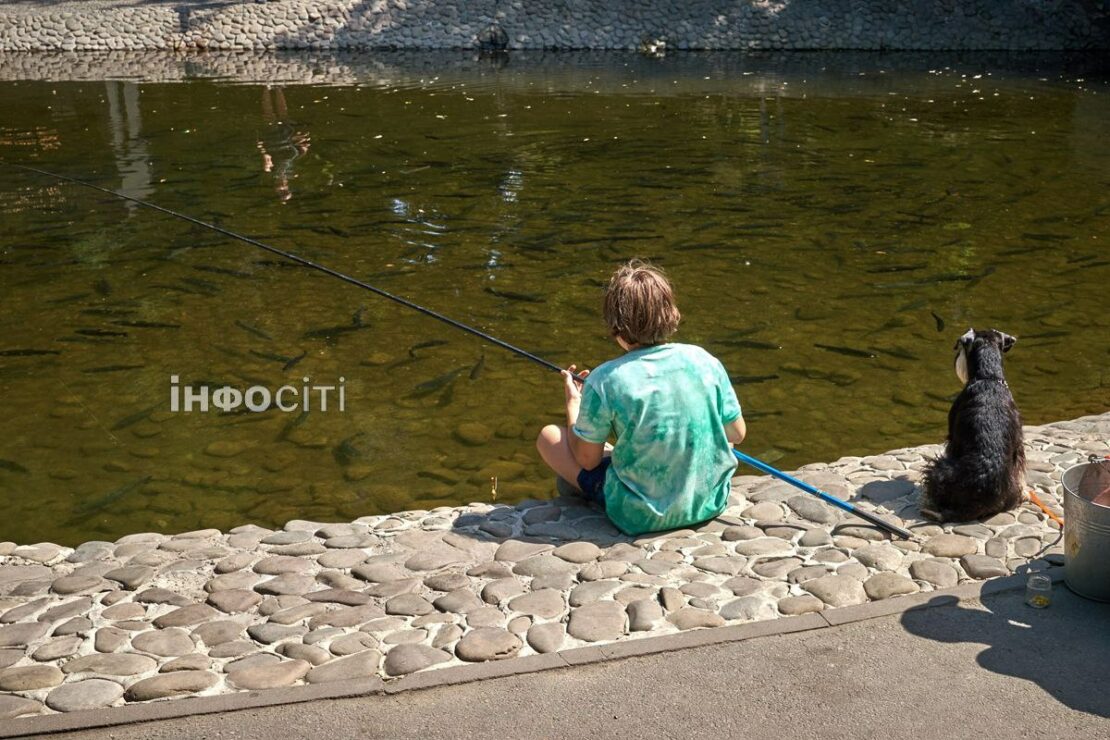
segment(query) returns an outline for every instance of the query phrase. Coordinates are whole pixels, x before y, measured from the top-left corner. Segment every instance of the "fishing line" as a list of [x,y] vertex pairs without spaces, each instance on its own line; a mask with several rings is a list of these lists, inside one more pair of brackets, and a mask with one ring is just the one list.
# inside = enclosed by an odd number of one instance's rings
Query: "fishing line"
[[[166,214],[246,243],[364,289],[466,332],[557,372],[562,372],[564,368],[475,328],[329,267],[230,230],[162,206],[76,178],[42,169],[13,163],[6,163],[10,166],[86,187],[120,198],[155,211]],[[839,499],[774,468],[753,457],[734,449],[735,456],[741,461],[819,498],[827,503],[857,516],[888,532],[906,539],[913,539],[913,535],[907,530],[885,521],[871,513],[857,508],[849,502]],[[582,382],[586,377],[580,374],[575,377]]]
[[341,272],[291,252],[286,251],[222,227],[179,212],[99,185],[65,175],[33,167],[8,162],[12,167],[44,175],[106,193],[155,211],[169,215],[246,243],[364,289],[452,326],[519,355],[557,372],[562,372],[563,368],[538,356],[475,328]]

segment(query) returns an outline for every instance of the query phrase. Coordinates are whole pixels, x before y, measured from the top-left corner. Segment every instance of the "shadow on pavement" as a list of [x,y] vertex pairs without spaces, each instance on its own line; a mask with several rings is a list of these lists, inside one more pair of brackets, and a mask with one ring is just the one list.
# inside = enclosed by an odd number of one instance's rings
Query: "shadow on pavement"
[[[1052,605],[1045,609],[1035,609],[1024,604],[1024,591],[1012,591],[983,595],[980,599],[983,609],[974,604],[946,608],[909,610],[902,617],[902,625],[911,634],[940,642],[955,643],[961,642],[982,643],[988,647],[977,655],[977,662],[983,669],[1033,682],[1058,701],[1071,709],[1110,719],[1110,605],[1084,599],[1074,594],[1062,582],[1054,585]],[[938,596],[929,605],[942,605],[947,599]]]

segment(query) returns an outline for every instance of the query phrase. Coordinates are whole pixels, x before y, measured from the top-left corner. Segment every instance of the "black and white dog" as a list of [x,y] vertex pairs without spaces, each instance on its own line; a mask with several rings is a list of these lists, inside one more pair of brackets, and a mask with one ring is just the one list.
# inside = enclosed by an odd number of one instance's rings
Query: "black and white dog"
[[956,343],[955,372],[965,385],[949,411],[947,444],[942,456],[930,462],[925,472],[922,515],[941,521],[965,521],[984,518],[1019,505],[1023,497],[1025,459],[1021,417],[1003,374],[1003,355],[1015,344],[1016,338],[995,330],[977,331],[971,328]]

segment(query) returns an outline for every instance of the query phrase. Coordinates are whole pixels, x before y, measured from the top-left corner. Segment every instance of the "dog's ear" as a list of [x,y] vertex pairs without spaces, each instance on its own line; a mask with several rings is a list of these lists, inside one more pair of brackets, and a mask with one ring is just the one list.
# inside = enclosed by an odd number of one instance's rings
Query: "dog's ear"
[[1004,353],[1009,351],[1013,347],[1016,342],[1016,337],[1000,332],[1002,339],[1002,352]]
[[974,341],[975,335],[975,331],[972,327],[967,332],[958,339],[954,346],[954,351],[958,351],[962,346],[967,347]]

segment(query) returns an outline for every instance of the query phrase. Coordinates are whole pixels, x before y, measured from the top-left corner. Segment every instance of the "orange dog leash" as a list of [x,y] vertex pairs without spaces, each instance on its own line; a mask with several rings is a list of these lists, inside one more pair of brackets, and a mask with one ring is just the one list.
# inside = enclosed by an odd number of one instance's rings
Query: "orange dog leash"
[[1027,494],[1030,501],[1036,505],[1051,519],[1057,522],[1062,528],[1064,525],[1064,520],[1058,515],[1049,509],[1031,489]]

